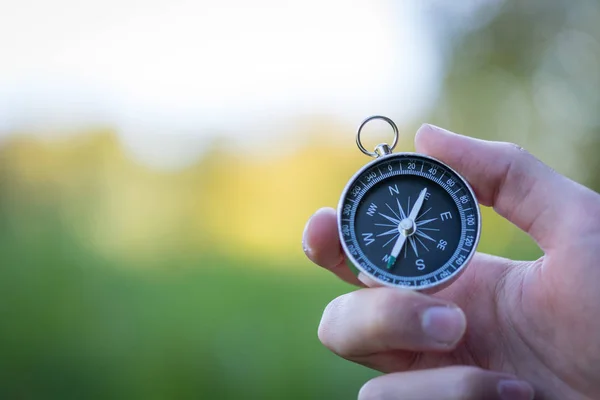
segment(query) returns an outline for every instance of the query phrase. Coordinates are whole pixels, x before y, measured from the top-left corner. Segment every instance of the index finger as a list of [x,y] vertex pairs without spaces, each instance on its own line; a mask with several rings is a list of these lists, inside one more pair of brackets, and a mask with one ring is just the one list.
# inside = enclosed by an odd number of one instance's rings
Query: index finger
[[515,145],[507,143],[485,141],[456,134],[434,126],[425,124],[418,130],[415,140],[417,151],[433,156],[448,164],[467,179],[473,187],[481,204],[493,207],[501,215],[532,236],[544,251],[562,245],[573,237],[572,232],[582,231],[584,227],[593,224],[593,219],[589,218],[589,205],[598,203],[597,194],[557,173],[532,155]]

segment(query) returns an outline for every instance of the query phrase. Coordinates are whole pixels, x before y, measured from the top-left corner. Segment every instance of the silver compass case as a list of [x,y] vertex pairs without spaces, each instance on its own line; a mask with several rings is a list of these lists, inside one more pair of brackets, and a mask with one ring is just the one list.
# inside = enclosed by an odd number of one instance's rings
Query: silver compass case
[[[356,136],[357,145],[362,152],[376,158],[356,172],[344,188],[337,208],[338,232],[349,266],[381,285],[431,292],[441,290],[460,276],[474,255],[480,238],[481,228],[481,215],[475,194],[468,182],[451,167],[432,157],[412,152],[391,153],[398,141],[398,130],[393,121],[384,116],[372,116],[362,122]],[[373,153],[365,149],[360,140],[362,128],[373,119],[383,119],[393,128],[395,136],[392,145],[380,144]]]

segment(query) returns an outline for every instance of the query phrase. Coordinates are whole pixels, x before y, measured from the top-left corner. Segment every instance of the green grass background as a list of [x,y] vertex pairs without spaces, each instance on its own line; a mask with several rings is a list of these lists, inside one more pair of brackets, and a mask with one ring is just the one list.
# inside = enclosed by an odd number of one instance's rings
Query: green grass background
[[17,399],[341,399],[354,398],[362,383],[376,373],[336,357],[319,343],[316,332],[322,310],[331,299],[352,289],[324,271],[290,272],[310,265],[282,265],[266,268],[255,261],[177,257],[158,261],[152,266],[122,268],[90,254],[56,225],[44,223],[44,228],[33,237],[22,238],[10,230],[10,224],[3,221],[0,237],[0,398]]

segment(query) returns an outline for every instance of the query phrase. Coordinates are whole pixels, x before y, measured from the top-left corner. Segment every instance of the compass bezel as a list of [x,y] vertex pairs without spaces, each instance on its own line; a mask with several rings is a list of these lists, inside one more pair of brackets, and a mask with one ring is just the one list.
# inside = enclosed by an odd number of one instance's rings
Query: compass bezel
[[[414,290],[431,292],[440,290],[459,277],[464,271],[472,259],[477,250],[481,234],[481,214],[477,198],[471,186],[466,179],[451,167],[445,163],[433,157],[419,153],[411,152],[398,152],[381,156],[363,166],[352,176],[345,186],[339,201],[337,209],[337,215],[338,233],[343,250],[347,260],[357,271],[362,273],[379,284],[390,287],[400,287]],[[357,180],[368,170],[379,164],[387,163],[394,158],[402,159],[406,158],[421,159],[425,162],[438,164],[453,174],[460,180],[462,185],[466,188],[471,199],[474,204],[474,212],[476,215],[477,223],[474,228],[474,238],[472,246],[464,261],[453,271],[447,276],[440,278],[436,277],[435,281],[425,284],[418,284],[419,279],[414,279],[414,284],[407,285],[395,283],[379,277],[378,275],[368,271],[352,253],[348,246],[347,240],[344,236],[343,227],[343,209],[350,192],[356,185]],[[436,269],[439,273],[443,272],[445,266],[450,263],[455,254],[448,257],[448,262],[442,266]],[[461,217],[461,229],[464,228],[465,221]],[[443,186],[439,183],[432,180],[436,184]],[[366,192],[370,191],[370,188],[364,191]],[[402,175],[397,173],[395,176]],[[356,237],[356,231],[353,235]],[[355,241],[357,245],[357,238]]]

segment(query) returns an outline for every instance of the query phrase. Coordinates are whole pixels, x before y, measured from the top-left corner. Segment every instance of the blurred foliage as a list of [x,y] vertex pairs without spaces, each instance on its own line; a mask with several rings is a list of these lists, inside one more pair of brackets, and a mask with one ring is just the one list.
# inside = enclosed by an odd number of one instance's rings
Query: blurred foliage
[[482,15],[492,8],[494,15],[490,22],[479,29],[469,32],[457,43],[451,54],[444,93],[438,105],[433,119],[438,124],[463,133],[488,139],[516,142],[565,175],[600,190],[600,179],[596,172],[600,164],[598,153],[600,146],[600,28],[600,2],[596,0],[567,1],[563,0],[536,0],[524,2],[512,1],[499,2],[502,7],[483,8]]
[[[306,146],[284,154],[259,158],[231,151],[217,142],[196,165],[179,172],[159,172],[135,163],[125,155],[116,135],[109,129],[97,129],[74,137],[45,141],[22,132],[0,147],[0,317],[0,398],[132,398],[155,399],[198,398],[295,398],[352,399],[363,382],[376,374],[333,356],[317,342],[316,331],[322,309],[333,297],[353,289],[305,261],[299,240],[307,217],[321,205],[335,206],[346,180],[367,160],[353,147],[353,129],[335,122],[320,120],[289,133],[310,138]],[[595,1],[538,0],[529,2],[503,1],[484,9],[485,22],[451,36],[445,89],[431,118],[434,123],[474,136],[520,143],[562,173],[598,189],[600,104],[600,4]],[[483,234],[479,250],[513,258],[532,259],[541,254],[532,241],[489,209],[483,208]],[[406,137],[412,136],[413,126],[403,128]]]
[[346,285],[313,273],[300,276],[277,273],[256,274],[256,261],[205,257],[199,258],[181,256],[163,260],[159,263],[170,268],[148,270],[120,268],[78,246],[78,240],[62,230],[54,217],[48,215],[42,222],[44,227],[27,239],[4,230],[0,234],[1,269],[0,340],[0,399],[115,399],[280,398],[352,398],[364,379],[374,374],[349,363],[342,363],[318,344],[316,329],[323,306],[330,298],[347,290]]

